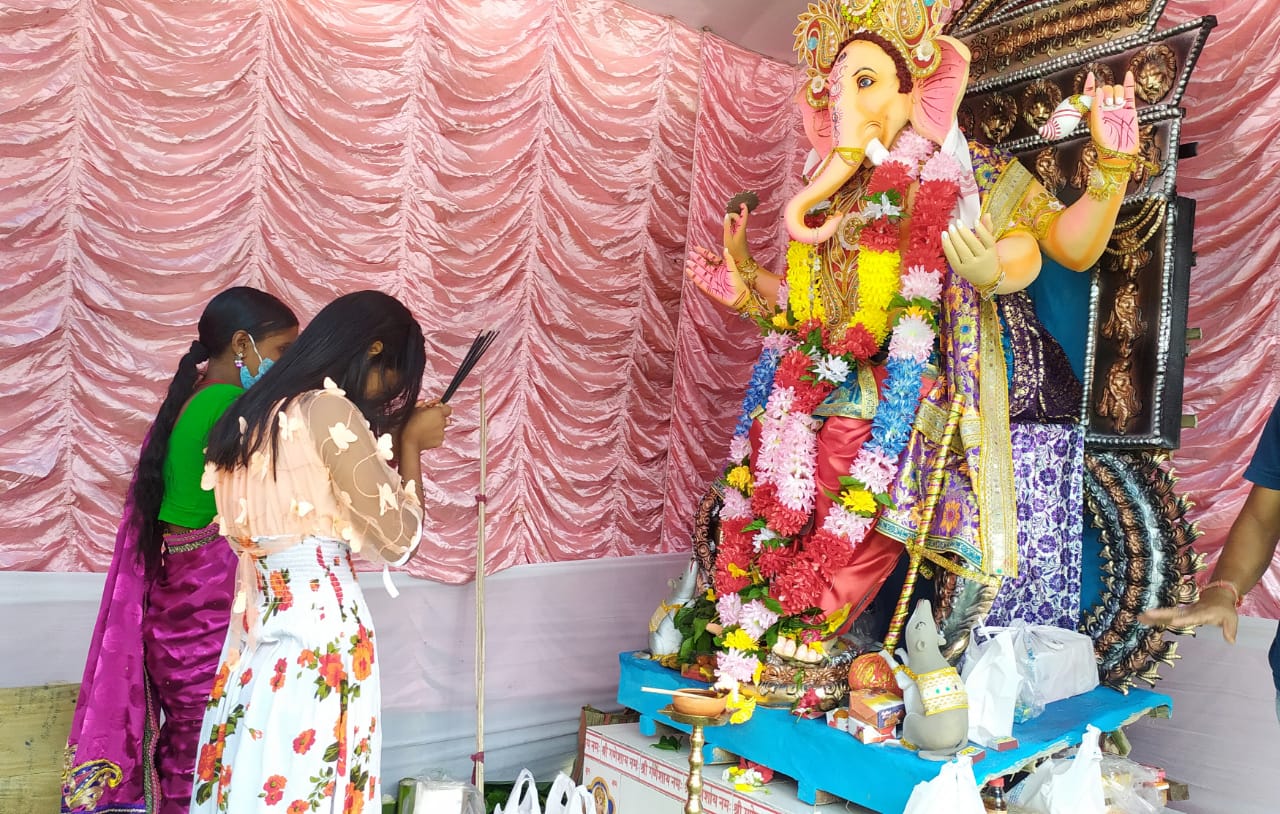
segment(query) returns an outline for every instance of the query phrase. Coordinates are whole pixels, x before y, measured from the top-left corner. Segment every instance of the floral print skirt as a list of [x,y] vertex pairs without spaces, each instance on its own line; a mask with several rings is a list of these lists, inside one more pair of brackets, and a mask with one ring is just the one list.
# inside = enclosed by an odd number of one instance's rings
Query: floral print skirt
[[[380,696],[373,627],[344,541],[309,537],[291,548],[257,559],[256,617],[251,638],[229,634],[203,722],[190,812],[356,813],[379,808]],[[227,656],[241,650],[239,660]]]

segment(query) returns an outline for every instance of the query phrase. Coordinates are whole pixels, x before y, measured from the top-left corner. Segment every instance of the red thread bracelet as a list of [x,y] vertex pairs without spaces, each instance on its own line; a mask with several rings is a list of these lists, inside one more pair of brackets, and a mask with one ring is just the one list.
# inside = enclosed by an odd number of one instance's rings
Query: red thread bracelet
[[1220,579],[1209,582],[1201,590],[1207,590],[1211,588],[1223,588],[1229,590],[1234,596],[1234,604],[1237,609],[1242,606],[1243,598],[1238,588],[1233,582],[1224,579]]

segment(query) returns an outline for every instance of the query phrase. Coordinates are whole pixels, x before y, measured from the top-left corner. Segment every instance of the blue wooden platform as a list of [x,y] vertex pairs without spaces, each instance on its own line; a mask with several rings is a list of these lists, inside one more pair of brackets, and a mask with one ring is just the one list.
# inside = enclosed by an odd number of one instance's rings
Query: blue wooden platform
[[[758,707],[752,719],[744,724],[705,728],[706,743],[768,767],[797,781],[800,800],[813,805],[819,789],[884,814],[897,814],[904,809],[914,786],[937,775],[942,764],[924,760],[896,745],[864,745],[846,733],[830,727],[822,720],[798,719],[787,710]],[[1079,743],[1089,723],[1104,732],[1115,730],[1158,708],[1172,709],[1172,700],[1163,694],[1137,689],[1124,694],[1101,686],[1088,693],[1048,705],[1043,715],[1013,728],[1020,747],[1006,752],[989,751],[974,767],[978,783],[1016,771],[1030,761]],[[652,737],[659,722],[686,732],[690,728],[662,716],[658,711],[669,703],[669,697],[641,692],[641,687],[675,688],[703,686],[649,659],[646,653],[620,653],[621,674],[618,702],[641,713],[640,732]]]

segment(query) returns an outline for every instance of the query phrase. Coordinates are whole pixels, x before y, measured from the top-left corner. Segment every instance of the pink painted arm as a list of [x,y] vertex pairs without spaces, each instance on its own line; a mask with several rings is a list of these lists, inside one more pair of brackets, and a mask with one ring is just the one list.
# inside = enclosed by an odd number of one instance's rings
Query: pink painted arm
[[[1041,244],[1045,254],[1066,267],[1078,271],[1085,271],[1092,267],[1102,255],[1110,238],[1125,192],[1125,184],[1121,184],[1111,195],[1100,201],[1087,193],[1068,208],[1053,222]],[[1090,112],[1090,126],[1094,143],[1100,148],[1132,156],[1138,152],[1138,131],[1133,74],[1128,72],[1123,86],[1103,86],[1095,92],[1092,74],[1088,79],[1084,91],[1094,99]],[[1032,184],[1024,201],[1045,190],[1038,182]],[[1099,163],[1105,166],[1117,166],[1123,163],[1109,157],[1099,157]]]

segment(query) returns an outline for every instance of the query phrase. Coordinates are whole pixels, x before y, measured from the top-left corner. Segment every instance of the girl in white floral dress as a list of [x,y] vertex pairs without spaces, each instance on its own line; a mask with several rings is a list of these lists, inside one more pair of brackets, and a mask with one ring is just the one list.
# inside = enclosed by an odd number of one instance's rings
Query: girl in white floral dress
[[[351,564],[352,550],[377,562],[401,566],[413,552],[421,536],[420,452],[441,445],[450,408],[416,403],[425,360],[423,333],[407,309],[389,295],[368,291],[341,297],[321,311],[284,358],[233,407],[210,435],[205,488],[215,488],[221,528],[239,556],[238,587],[228,638],[203,722],[191,812],[341,812],[347,814],[380,807],[380,697],[374,627]],[[388,465],[399,450],[399,473]]]

